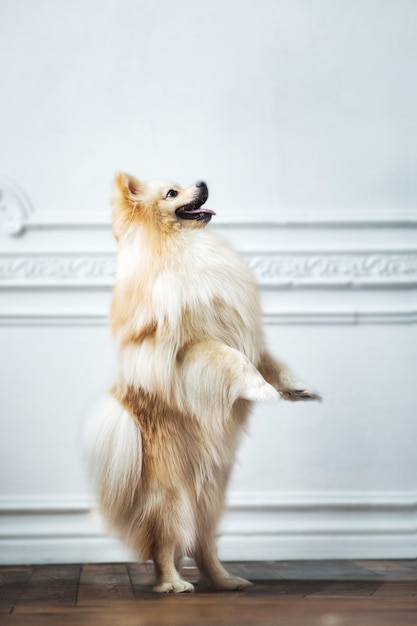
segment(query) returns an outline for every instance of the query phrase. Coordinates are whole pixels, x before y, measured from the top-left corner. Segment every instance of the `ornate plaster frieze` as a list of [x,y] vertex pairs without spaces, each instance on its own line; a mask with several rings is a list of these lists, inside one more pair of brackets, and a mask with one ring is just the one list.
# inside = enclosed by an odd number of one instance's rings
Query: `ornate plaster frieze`
[[402,284],[417,283],[417,252],[387,252],[343,253],[325,252],[319,253],[313,252],[309,253],[251,255],[248,260],[249,266],[261,284],[278,286],[284,283],[335,284],[339,286],[361,284],[388,283],[397,282]]
[[[364,252],[340,253],[326,252],[310,252],[277,254],[267,253],[246,255],[249,267],[261,285],[282,288],[289,286],[328,286],[343,287],[369,285],[397,284],[401,286],[417,285],[417,252]],[[110,253],[78,253],[20,254],[0,254],[0,286],[66,286],[112,286],[115,275],[115,256]]]
[[100,285],[110,286],[114,283],[115,269],[115,255],[107,254],[98,255],[94,254],[56,254],[44,255],[40,254],[27,254],[23,255],[13,254],[6,254],[0,255],[0,285],[31,286],[52,284],[63,287],[85,285],[89,286]]

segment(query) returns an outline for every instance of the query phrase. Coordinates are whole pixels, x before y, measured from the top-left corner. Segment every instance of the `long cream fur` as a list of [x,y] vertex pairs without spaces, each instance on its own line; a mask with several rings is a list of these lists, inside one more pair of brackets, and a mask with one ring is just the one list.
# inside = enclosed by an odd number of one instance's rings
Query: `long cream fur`
[[279,396],[291,400],[319,399],[318,394],[296,380],[286,368],[267,353],[264,343],[258,289],[242,258],[216,234],[205,227],[212,213],[204,208],[203,185],[182,188],[169,181],[143,182],[122,172],[115,178],[113,202],[113,228],[119,243],[118,266],[111,315],[113,330],[118,343],[120,359],[119,375],[114,387],[97,412],[89,431],[90,466],[102,514],[110,527],[142,558],[154,560],[157,583],[156,591],[165,592],[193,591],[193,586],[179,576],[180,557],[187,555],[194,558],[207,582],[215,588],[240,589],[251,583],[228,574],[218,560],[215,547],[215,533],[224,504],[225,492],[236,451],[252,401],[275,401]]

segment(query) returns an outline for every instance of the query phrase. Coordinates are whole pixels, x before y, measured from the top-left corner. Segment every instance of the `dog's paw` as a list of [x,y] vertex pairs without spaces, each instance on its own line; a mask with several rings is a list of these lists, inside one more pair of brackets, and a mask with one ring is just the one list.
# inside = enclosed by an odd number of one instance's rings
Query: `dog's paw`
[[228,576],[228,577],[216,579],[216,580],[211,582],[210,587],[217,590],[231,591],[232,590],[242,590],[254,585],[253,583],[243,578],[239,577],[232,576]]
[[253,401],[262,402],[274,402],[279,400],[279,394],[273,386],[268,383],[259,375],[258,377],[254,377],[245,388],[241,396],[245,399]]
[[283,399],[291,401],[322,401],[322,397],[314,390],[310,388],[304,383],[291,378],[286,378],[281,381],[281,385],[279,391],[280,394]]
[[158,593],[177,593],[194,592],[194,586],[190,583],[181,579],[172,580],[166,581],[155,587],[154,586],[154,591]]

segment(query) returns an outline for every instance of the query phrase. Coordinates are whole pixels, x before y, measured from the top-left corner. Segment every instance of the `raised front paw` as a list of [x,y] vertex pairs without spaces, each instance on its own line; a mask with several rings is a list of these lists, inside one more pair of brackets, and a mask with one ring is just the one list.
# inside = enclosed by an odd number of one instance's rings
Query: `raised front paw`
[[322,398],[318,392],[310,388],[303,382],[287,377],[281,380],[279,391],[280,394],[283,399],[291,401],[317,401],[321,402]]

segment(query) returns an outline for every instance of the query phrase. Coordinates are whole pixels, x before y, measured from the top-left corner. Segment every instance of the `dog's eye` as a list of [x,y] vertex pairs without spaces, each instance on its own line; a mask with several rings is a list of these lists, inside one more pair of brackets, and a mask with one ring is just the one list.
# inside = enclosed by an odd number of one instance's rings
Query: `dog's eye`
[[173,198],[177,196],[178,194],[177,190],[171,189],[167,192],[166,197],[167,198]]

